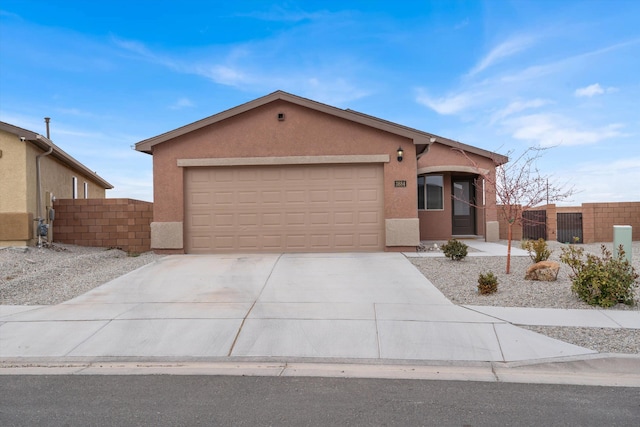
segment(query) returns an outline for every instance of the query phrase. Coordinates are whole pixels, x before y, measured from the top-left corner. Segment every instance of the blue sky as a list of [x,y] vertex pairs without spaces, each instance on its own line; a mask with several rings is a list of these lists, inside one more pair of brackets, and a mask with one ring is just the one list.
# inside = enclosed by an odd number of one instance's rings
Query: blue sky
[[107,196],[153,200],[151,157],[130,149],[135,143],[280,89],[342,108],[349,108],[496,152],[517,154],[531,146],[551,147],[538,164],[541,171],[579,191],[566,204],[603,201],[640,201],[640,2],[617,0],[590,1],[550,0],[526,1],[493,0],[487,1],[235,1],[24,1],[4,0],[0,5],[0,120],[45,134],[43,116],[51,117],[51,138],[62,148],[116,186]]

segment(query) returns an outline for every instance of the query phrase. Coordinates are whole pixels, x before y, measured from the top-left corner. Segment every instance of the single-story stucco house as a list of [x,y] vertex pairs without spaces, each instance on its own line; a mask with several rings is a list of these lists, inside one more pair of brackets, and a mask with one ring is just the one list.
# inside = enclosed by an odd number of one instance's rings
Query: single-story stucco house
[[498,238],[495,192],[479,178],[478,167],[490,172],[508,159],[504,156],[354,111],[341,109],[280,91],[265,96],[136,144],[136,150],[153,155],[154,195],[154,218],[151,228],[151,248],[166,253],[395,251],[414,250],[421,240],[446,239],[456,236],[483,236],[489,240]]
[[61,149],[48,138],[29,130],[21,128],[5,122],[0,122],[0,246],[20,246],[33,245],[38,239],[38,228],[44,231],[50,237],[51,227],[38,227],[41,221],[48,226],[54,216],[52,209],[54,198],[62,199],[83,198],[105,198],[105,191],[114,187],[94,172]]

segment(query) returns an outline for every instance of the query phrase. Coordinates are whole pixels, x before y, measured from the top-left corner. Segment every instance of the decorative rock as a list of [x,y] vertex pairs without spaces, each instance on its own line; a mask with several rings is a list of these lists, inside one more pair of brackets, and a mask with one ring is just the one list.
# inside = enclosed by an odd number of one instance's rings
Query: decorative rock
[[548,261],[542,261],[532,265],[528,268],[525,276],[525,280],[552,281],[556,281],[560,266],[557,262],[546,260]]

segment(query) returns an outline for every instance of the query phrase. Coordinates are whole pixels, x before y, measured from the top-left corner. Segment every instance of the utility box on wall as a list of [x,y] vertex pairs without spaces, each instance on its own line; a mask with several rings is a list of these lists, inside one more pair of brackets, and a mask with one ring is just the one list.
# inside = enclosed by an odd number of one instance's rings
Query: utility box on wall
[[628,225],[613,225],[613,237],[614,255],[618,255],[619,248],[622,244],[623,249],[625,253],[626,260],[631,264],[632,258],[632,227]]

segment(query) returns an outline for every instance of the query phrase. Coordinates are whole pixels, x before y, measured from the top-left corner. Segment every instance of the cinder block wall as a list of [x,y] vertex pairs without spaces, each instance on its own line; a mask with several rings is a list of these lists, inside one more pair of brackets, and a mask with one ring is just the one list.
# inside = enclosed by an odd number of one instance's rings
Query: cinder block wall
[[[508,222],[504,215],[502,210],[498,207],[497,212],[498,210],[499,234],[499,238],[502,240],[507,240],[508,236]],[[522,239],[523,231],[523,227],[515,222],[512,226],[512,240],[517,241]]]
[[150,224],[153,218],[153,203],[130,199],[61,199],[54,202],[55,220],[53,224],[53,241],[84,246],[119,248],[127,252],[145,252],[150,250]]
[[603,242],[611,242],[613,239],[613,225],[628,225],[632,226],[632,239],[636,241],[640,240],[640,202],[621,202],[619,203],[586,203],[582,204],[584,243]]
[[[557,240],[557,213],[576,212],[581,212],[583,217],[583,243],[613,242],[613,225],[632,225],[632,239],[640,242],[640,202],[617,202],[615,203],[586,203],[576,207],[557,207],[553,204],[534,208],[536,210],[546,209],[547,223],[547,240]],[[506,220],[499,215],[500,239],[506,240]],[[518,241],[522,236],[522,226],[514,224],[513,239]]]

